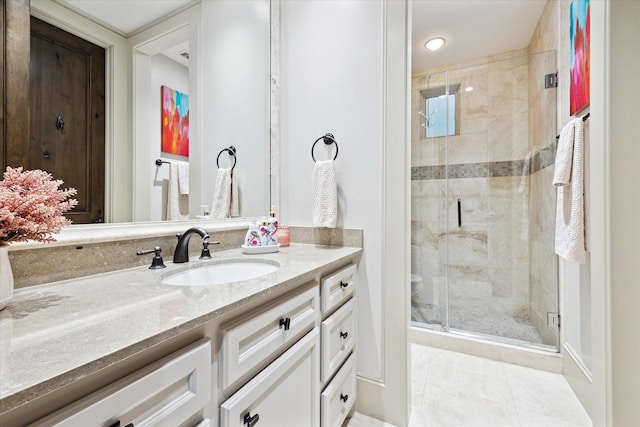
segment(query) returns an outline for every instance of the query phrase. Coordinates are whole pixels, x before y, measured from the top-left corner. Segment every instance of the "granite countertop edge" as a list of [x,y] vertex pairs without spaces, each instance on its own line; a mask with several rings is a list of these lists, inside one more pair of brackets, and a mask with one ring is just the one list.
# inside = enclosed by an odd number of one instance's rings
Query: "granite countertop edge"
[[[145,337],[128,342],[121,347],[84,361],[76,366],[21,388],[0,391],[0,415],[27,403],[35,398],[52,392],[75,381],[109,367],[152,347],[182,334],[207,322],[272,294],[307,283],[318,278],[320,273],[340,266],[350,259],[355,260],[362,252],[361,248],[330,247],[302,244],[293,244],[288,248],[282,248],[278,254],[258,255],[246,256],[255,259],[275,260],[281,263],[280,270],[284,270],[283,278],[276,278],[255,290],[248,290],[241,296],[224,301],[191,317],[184,318],[169,327],[152,333]],[[135,268],[27,288],[27,291],[38,295],[44,292],[55,292],[58,286],[92,286],[93,282],[105,276],[119,277],[130,273],[141,274],[147,268],[135,267]],[[222,262],[242,256],[239,249],[216,253],[216,257]],[[313,256],[317,253],[327,254],[327,249],[336,249],[335,254],[324,258]],[[6,376],[6,372],[0,371],[0,382]],[[138,301],[140,306],[147,301]],[[0,316],[0,326],[4,318]],[[295,271],[289,274],[286,269]]]

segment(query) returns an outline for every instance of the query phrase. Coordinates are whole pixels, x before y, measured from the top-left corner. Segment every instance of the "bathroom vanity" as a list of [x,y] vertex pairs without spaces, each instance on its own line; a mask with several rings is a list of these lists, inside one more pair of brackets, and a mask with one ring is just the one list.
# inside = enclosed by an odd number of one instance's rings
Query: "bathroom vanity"
[[[273,254],[245,255],[238,249],[215,253],[212,260],[202,261],[192,257],[188,264],[167,263],[167,268],[159,270],[138,267],[32,287],[16,292],[9,308],[0,314],[0,425],[123,426],[159,425],[168,426],[340,426],[351,410],[356,397],[355,362],[355,295],[357,263],[362,250],[358,248],[294,244]],[[249,279],[206,286],[167,285],[167,278],[215,264],[242,265],[243,261],[279,265],[275,271]]]

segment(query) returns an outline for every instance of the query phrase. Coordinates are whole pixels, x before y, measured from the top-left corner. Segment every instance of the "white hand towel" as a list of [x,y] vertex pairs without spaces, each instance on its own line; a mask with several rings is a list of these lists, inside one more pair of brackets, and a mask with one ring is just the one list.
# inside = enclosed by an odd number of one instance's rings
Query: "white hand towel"
[[184,162],[177,163],[178,169],[178,175],[179,195],[189,195],[189,164]]
[[230,217],[239,217],[239,192],[238,181],[237,176],[234,176],[232,172],[231,188]]
[[211,214],[216,219],[228,218],[230,213],[232,178],[231,168],[218,168],[215,186]]
[[312,178],[312,206],[313,226],[335,228],[337,220],[337,186],[334,160],[325,160],[323,161],[316,161]]
[[[563,142],[572,145],[571,150],[572,154],[570,163],[567,167],[570,171],[570,178],[567,184],[561,184],[565,179],[564,170],[559,174],[558,184],[554,176],[554,185],[558,186],[557,193],[556,229],[555,242],[555,252],[567,260],[579,263],[586,263],[585,229],[584,167],[584,125],[582,119],[573,119],[574,132],[572,132],[572,141],[562,141],[564,132],[561,135],[558,151]],[[566,165],[558,165],[558,161],[556,156],[556,167],[564,169]]]
[[170,174],[167,198],[167,220],[181,220],[188,219],[189,215],[189,202],[188,195],[183,195],[180,193],[179,174],[179,165],[172,163],[170,166]]

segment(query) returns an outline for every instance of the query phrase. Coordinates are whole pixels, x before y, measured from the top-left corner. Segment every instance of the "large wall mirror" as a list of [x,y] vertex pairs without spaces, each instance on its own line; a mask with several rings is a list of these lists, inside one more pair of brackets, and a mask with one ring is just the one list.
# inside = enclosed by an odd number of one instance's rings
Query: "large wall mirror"
[[[157,8],[148,1],[100,2],[81,0],[30,0],[32,16],[105,49],[105,75],[104,222],[166,221],[170,170],[175,164],[188,164],[188,217],[192,219],[202,215],[205,206],[211,212],[218,169],[233,165],[233,181],[237,187],[238,207],[235,216],[252,217],[266,215],[271,202],[270,168],[271,152],[271,0],[225,1],[192,0],[170,1],[157,0]],[[164,85],[189,97],[189,155],[162,151],[162,104],[161,89]],[[125,3],[126,11],[117,12],[117,7]],[[235,150],[235,159],[227,149],[232,146]]]

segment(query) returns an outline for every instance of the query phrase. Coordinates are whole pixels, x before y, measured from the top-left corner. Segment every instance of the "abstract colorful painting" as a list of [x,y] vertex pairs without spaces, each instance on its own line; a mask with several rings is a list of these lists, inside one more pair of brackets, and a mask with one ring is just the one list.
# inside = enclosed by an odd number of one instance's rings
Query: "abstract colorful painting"
[[590,101],[590,0],[573,0],[570,6],[570,114],[571,116],[588,106]]
[[172,89],[166,86],[161,86],[161,96],[162,141],[162,152],[185,156],[189,156],[189,104],[188,95]]

